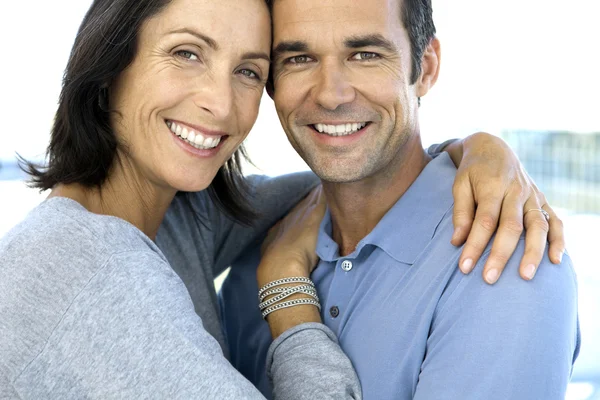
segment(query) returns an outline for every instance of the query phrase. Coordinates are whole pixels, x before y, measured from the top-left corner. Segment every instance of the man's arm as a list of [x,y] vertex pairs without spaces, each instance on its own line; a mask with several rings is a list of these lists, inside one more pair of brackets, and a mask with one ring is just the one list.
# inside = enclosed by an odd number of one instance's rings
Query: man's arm
[[[576,278],[569,258],[566,254],[559,268],[552,266],[546,256],[535,280],[528,282],[520,279],[516,273],[505,273],[493,287],[488,286],[476,275],[463,276],[456,274],[443,295],[436,311],[427,344],[426,357],[423,363],[414,399],[418,400],[433,399],[563,399],[574,361],[578,354],[580,337],[577,319],[577,297]],[[489,255],[489,250],[480,260],[475,269],[480,272]],[[509,268],[518,266],[517,255],[509,260]],[[522,254],[525,248],[523,239],[518,245],[516,254]]]

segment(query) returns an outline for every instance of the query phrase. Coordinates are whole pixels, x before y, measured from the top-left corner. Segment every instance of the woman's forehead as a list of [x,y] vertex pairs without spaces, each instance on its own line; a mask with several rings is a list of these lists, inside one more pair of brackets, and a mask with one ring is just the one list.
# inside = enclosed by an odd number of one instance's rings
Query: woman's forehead
[[244,43],[250,46],[270,45],[270,13],[264,0],[172,0],[164,10],[147,21],[147,31],[154,34],[163,35],[176,30],[191,30],[203,33],[213,39],[219,47],[225,48],[230,45],[239,45]]

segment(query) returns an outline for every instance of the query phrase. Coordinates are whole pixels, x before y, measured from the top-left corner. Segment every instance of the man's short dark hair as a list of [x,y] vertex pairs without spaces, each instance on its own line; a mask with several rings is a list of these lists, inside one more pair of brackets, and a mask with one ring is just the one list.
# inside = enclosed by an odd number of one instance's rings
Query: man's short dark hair
[[408,33],[411,46],[411,84],[415,84],[421,73],[421,60],[428,45],[435,36],[436,30],[433,20],[433,16],[431,0],[398,0],[402,2],[401,6],[402,14],[402,21]]
[[[76,37],[65,72],[57,111],[51,132],[46,165],[40,166],[20,158],[21,168],[30,175],[30,186],[44,190],[50,189],[59,184],[70,184],[77,183],[89,188],[102,186],[118,159],[117,150],[128,151],[119,142],[110,125],[108,104],[106,92],[112,82],[131,64],[136,54],[140,29],[144,22],[161,11],[169,4],[171,0],[94,0],[82,22]],[[238,221],[249,222],[254,215],[247,203],[247,192],[241,172],[241,157],[246,155],[241,146],[218,172],[208,189],[210,196],[221,209]]]

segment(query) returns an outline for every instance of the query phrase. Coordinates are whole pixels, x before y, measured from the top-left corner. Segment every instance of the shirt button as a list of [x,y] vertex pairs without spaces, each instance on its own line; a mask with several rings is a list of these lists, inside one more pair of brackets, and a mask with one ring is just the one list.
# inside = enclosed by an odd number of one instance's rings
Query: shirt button
[[339,314],[339,308],[336,306],[334,306],[330,308],[330,313],[331,317],[336,318]]
[[346,260],[342,262],[341,267],[344,271],[350,271],[353,267],[352,261]]

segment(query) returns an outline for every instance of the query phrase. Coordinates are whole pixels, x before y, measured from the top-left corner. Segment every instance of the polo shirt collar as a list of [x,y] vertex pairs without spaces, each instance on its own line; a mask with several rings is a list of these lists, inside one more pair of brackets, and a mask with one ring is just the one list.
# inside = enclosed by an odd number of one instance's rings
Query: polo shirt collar
[[[364,246],[373,245],[380,248],[397,261],[412,265],[431,240],[440,222],[453,205],[452,187],[456,173],[456,169],[448,154],[444,152],[429,162],[419,176],[370,233],[360,241],[355,250],[349,257],[358,255]],[[339,259],[338,245],[332,238],[332,225],[330,212],[328,208],[321,223],[317,245],[317,253],[322,260],[332,262]]]

